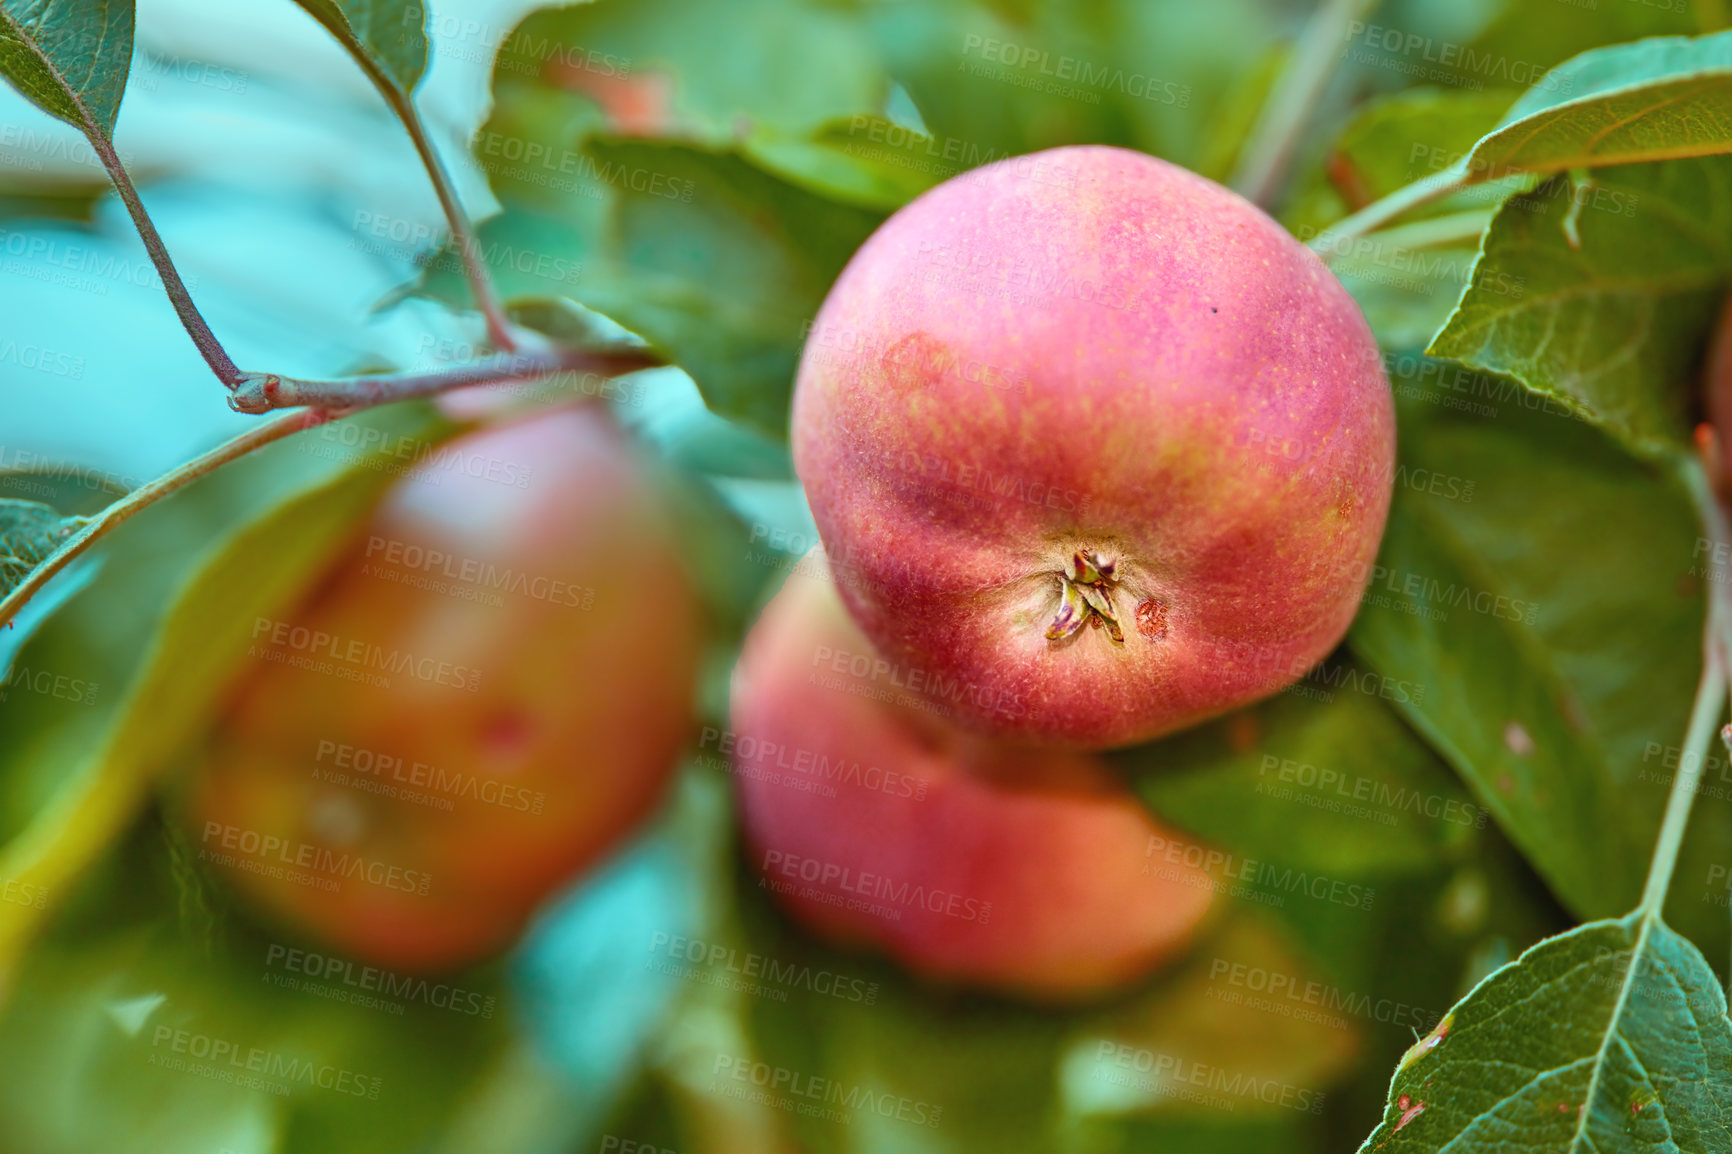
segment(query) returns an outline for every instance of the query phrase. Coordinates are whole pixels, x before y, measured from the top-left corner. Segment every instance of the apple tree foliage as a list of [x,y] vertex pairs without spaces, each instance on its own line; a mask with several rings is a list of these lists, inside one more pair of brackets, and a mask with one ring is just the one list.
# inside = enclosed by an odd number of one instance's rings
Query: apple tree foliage
[[[1383,346],[1401,430],[1395,504],[1366,600],[1346,645],[1287,692],[1228,717],[1112,758],[1154,810],[1214,849],[1224,911],[1185,960],[1108,1003],[1058,1012],[935,988],[876,960],[826,948],[780,918],[738,861],[716,743],[694,742],[675,802],[628,852],[556,902],[510,958],[460,977],[500,1012],[455,1014],[428,995],[395,1016],[356,1003],[340,965],[314,986],[271,967],[281,942],[210,884],[173,819],[177,773],[217,709],[254,624],[304,593],[404,457],[435,447],[463,426],[421,399],[377,407],[290,439],[244,455],[107,531],[101,518],[138,480],[0,458],[0,595],[94,525],[107,535],[14,612],[0,637],[0,1128],[7,1150],[592,1150],[614,1135],[672,1150],[1163,1151],[1732,1151],[1732,1030],[1725,997],[1732,815],[1715,597],[1731,578],[1692,448],[1705,351],[1732,272],[1732,37],[1722,3],[1387,3],[1351,7],[1276,208],[1355,293]],[[621,329],[684,374],[624,414],[676,479],[695,562],[723,632],[703,695],[707,734],[725,730],[726,671],[755,608],[813,538],[783,442],[793,372],[813,314],[853,249],[899,205],[965,168],[1061,143],[1106,142],[1141,149],[1226,181],[1302,42],[1308,7],[1265,0],[1017,0],[596,0],[474,28],[410,0],[300,0],[421,143],[415,96],[441,50],[487,54],[492,99],[468,147],[496,205],[465,243],[427,239],[380,314],[474,309],[479,260],[512,319],[569,350]],[[128,149],[127,91],[142,69],[131,0],[0,0],[0,71],[23,100],[78,132],[111,175]],[[358,1074],[376,1094],[338,1095],[310,1082],[279,1096],[163,1063],[179,1035]],[[26,182],[0,173],[5,237],[100,225],[90,172]],[[838,1088],[828,1111],[781,1109],[737,1092],[740,1062],[790,1086]],[[287,364],[327,374],[356,369],[337,348]],[[171,159],[140,175],[221,186]],[[9,300],[35,282],[8,264],[0,283]],[[81,306],[86,333],[103,331],[101,298]],[[242,308],[282,307],[259,281]],[[705,944],[665,966],[674,937]],[[101,387],[149,391],[149,372]]]

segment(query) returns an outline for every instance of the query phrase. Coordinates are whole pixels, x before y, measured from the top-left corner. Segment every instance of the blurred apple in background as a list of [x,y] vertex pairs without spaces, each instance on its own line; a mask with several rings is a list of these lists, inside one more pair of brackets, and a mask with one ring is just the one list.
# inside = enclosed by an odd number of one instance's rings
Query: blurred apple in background
[[924,975],[1047,999],[1083,997],[1128,982],[1183,949],[1211,906],[1214,882],[1206,872],[1150,851],[1184,839],[1158,822],[1094,755],[991,743],[954,727],[930,702],[910,690],[926,673],[879,657],[849,618],[816,550],[790,577],[748,637],[735,683],[730,748],[749,857],[766,885],[798,920],[835,943],[876,947]]
[[640,824],[662,795],[690,729],[702,613],[652,485],[610,415],[594,406],[557,412],[457,439],[397,483],[345,560],[291,620],[256,622],[251,653],[258,661],[241,686],[192,789],[188,820],[202,858],[216,861],[261,909],[363,959],[404,970],[447,967],[492,954],[514,938],[533,909],[558,886],[597,861]]

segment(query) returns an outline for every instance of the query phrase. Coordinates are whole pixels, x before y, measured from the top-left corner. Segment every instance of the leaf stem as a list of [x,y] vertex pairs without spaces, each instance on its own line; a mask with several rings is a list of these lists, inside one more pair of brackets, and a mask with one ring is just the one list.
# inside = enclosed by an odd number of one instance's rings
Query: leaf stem
[[1424,219],[1379,230],[1374,235],[1377,246],[1399,249],[1420,249],[1477,240],[1494,218],[1495,210],[1479,209]]
[[232,388],[241,377],[241,372],[217,339],[195,304],[112,144],[100,130],[88,129],[85,134],[128,211],[179,319],[211,370],[223,384]]
[[543,377],[565,372],[585,372],[612,376],[664,365],[665,361],[649,352],[635,349],[607,351],[549,349],[502,354],[435,371],[380,374],[333,380],[309,380],[264,373],[245,373],[229,402],[237,411],[257,414],[303,405],[347,410],[430,395],[466,386]]
[[1719,635],[1718,613],[1710,608],[1704,650],[1704,664],[1678,770],[1675,776],[1639,910],[1645,916],[1659,916],[1668,890],[1692,806],[1702,778],[1710,747],[1718,731],[1728,692],[1725,646]]
[[457,195],[447,170],[432,143],[410,95],[376,69],[370,61],[363,60],[363,65],[407,131],[426,169],[463,260],[467,279],[493,344],[506,352],[516,351],[518,343],[498,292],[487,270],[472,224]]
[[1308,23],[1286,67],[1269,92],[1229,183],[1235,190],[1261,207],[1268,208],[1279,192],[1289,162],[1343,54],[1342,47],[1354,22],[1362,20],[1376,5],[1379,0],[1324,0]]
[[1379,228],[1387,222],[1419,206],[1467,187],[1474,182],[1465,166],[1457,165],[1405,186],[1376,201],[1332,226],[1308,242],[1310,246],[1326,263],[1350,249],[1349,242]]
[[[1732,597],[1720,583],[1711,581],[1704,623],[1703,668],[1677,772],[1674,778],[1638,913],[1652,917],[1660,916],[1689,817],[1728,696],[1728,630],[1732,625]],[[1699,461],[1687,457],[1680,463],[1683,479],[1695,502],[1708,540],[1716,547],[1729,539],[1726,514],[1716,498],[1706,472]]]
[[5,625],[46,582],[101,538],[140,511],[226,463],[267,444],[332,420],[338,414],[318,409],[308,409],[262,424],[128,493],[91,518],[0,600],[0,625]]

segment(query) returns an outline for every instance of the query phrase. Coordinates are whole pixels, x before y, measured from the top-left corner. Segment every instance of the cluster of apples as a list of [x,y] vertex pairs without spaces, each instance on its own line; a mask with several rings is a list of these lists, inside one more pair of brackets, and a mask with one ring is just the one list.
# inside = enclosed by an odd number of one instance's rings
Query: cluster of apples
[[1152,739],[1261,698],[1298,679],[1342,639],[1363,593],[1392,495],[1394,428],[1390,391],[1376,344],[1356,304],[1317,258],[1253,205],[1208,180],[1137,152],[1081,146],[975,169],[934,189],[895,215],[857,253],[822,306],[800,368],[793,408],[794,458],[824,547],[792,576],[748,639],[733,690],[737,784],[745,828],[765,883],[797,918],[833,939],[875,946],[925,974],[1045,999],[1088,995],[1131,979],[1185,945],[1212,902],[1204,855],[1151,852],[1185,842],[1143,808],[1092,751]]
[[[1356,305],[1320,262],[1259,210],[1212,182],[1138,153],[1082,146],[991,165],[942,184],[895,215],[854,256],[814,321],[792,410],[794,458],[823,542],[790,576],[749,634],[735,676],[729,751],[749,860],[790,915],[831,941],[881,950],[929,977],[1049,1000],[1089,995],[1131,980],[1182,948],[1211,907],[1215,886],[1197,855],[1150,852],[1187,843],[1138,802],[1095,751],[1160,736],[1265,696],[1294,681],[1341,640],[1362,594],[1392,493],[1394,421],[1380,355]],[[516,463],[522,488],[462,470],[406,477],[293,622],[262,633],[276,646],[241,685],[189,795],[197,844],[265,909],[357,956],[402,969],[445,968],[507,945],[546,895],[612,849],[657,803],[687,739],[703,623],[673,532],[620,430],[596,408],[556,411],[463,438],[462,453]],[[296,637],[439,660],[379,684],[320,654],[292,653]]]

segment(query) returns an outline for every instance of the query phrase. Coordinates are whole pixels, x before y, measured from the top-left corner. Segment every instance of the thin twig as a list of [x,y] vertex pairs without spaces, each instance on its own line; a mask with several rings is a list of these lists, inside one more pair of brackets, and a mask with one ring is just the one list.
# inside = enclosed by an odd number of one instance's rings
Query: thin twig
[[432,143],[409,94],[388,78],[376,73],[367,63],[376,85],[405,127],[421,159],[440,202],[454,241],[458,247],[472,294],[485,322],[490,339],[502,351],[511,352],[518,348],[512,325],[506,315],[502,301],[488,271],[470,220],[457,195],[449,174]]
[[86,135],[128,211],[180,321],[212,371],[223,384],[232,388],[242,374],[215,336],[195,304],[111,142],[99,130],[89,130]]
[[146,507],[175,492],[218,467],[277,440],[330,421],[336,414],[318,409],[308,409],[286,415],[256,427],[136,489],[102,510],[59,546],[0,601],[0,626],[11,620],[19,610],[46,582],[102,537]]
[[1350,29],[1374,8],[1378,0],[1324,0],[1311,19],[1277,82],[1272,86],[1229,183],[1237,192],[1266,209],[1278,195],[1288,164],[1338,64]]
[[430,395],[474,385],[540,378],[566,372],[580,372],[614,376],[663,365],[667,362],[651,353],[634,349],[617,351],[547,350],[496,355],[433,372],[412,372],[369,375],[333,380],[308,380],[273,374],[245,373],[229,402],[237,411],[258,414],[299,405],[348,410]]

